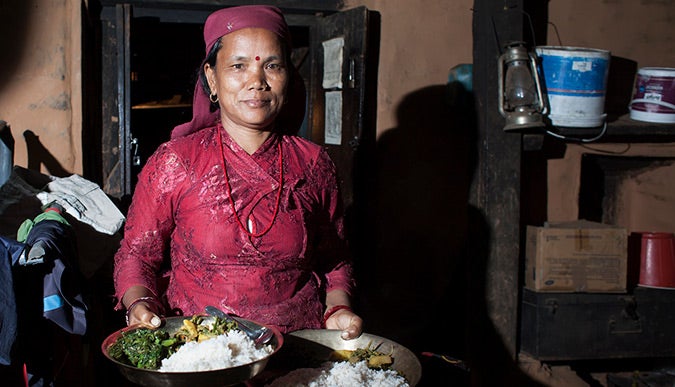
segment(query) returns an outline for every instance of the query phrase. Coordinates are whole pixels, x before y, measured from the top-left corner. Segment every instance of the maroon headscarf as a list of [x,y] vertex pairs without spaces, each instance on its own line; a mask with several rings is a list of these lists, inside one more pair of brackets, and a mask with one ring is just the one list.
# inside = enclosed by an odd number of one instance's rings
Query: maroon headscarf
[[[209,15],[204,26],[204,39],[206,46],[206,57],[219,38],[232,32],[246,28],[263,28],[275,33],[281,37],[290,51],[291,47],[291,37],[289,28],[282,13],[277,7],[256,5],[240,6],[227,8],[216,11]],[[210,104],[209,97],[201,86],[199,78],[195,87],[193,101],[193,116],[191,121],[177,126],[173,130],[171,134],[172,138],[182,137],[204,128],[214,126],[219,120],[220,110],[210,112]],[[303,83],[302,98],[302,113],[304,117],[304,85]],[[204,62],[200,64],[203,68]]]

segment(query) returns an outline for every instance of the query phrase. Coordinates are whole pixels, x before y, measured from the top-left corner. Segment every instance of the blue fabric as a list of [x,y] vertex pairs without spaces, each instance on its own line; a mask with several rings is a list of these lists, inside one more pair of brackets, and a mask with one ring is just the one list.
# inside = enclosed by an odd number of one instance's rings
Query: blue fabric
[[17,314],[12,267],[18,260],[26,245],[15,240],[0,236],[0,338],[0,365],[11,365],[11,351],[17,336]]
[[[43,306],[47,306],[43,311],[43,316],[52,321],[69,333],[82,335],[86,333],[87,326],[86,315],[87,308],[80,288],[78,272],[72,265],[76,252],[73,242],[72,230],[67,224],[51,219],[45,219],[34,224],[30,229],[26,240],[27,244],[32,245],[39,241],[45,242],[45,264],[51,264],[51,268],[44,277],[43,284]],[[61,305],[53,309],[53,299],[61,299]]]
[[43,302],[43,311],[45,312],[49,312],[62,307],[64,306],[64,302],[63,298],[59,295],[58,294],[54,294],[54,295],[44,297]]
[[[24,230],[27,232],[25,243],[12,239],[0,236],[0,322],[0,365],[11,366],[13,362],[12,355],[22,357],[16,353],[15,343],[29,331],[39,326],[34,318],[40,315],[56,324],[68,333],[83,335],[87,329],[86,313],[87,309],[81,290],[79,273],[74,266],[76,255],[73,231],[69,224],[47,217],[41,217]],[[42,242],[45,251],[43,263],[37,265],[21,266],[20,259],[23,252],[38,242]],[[36,386],[43,382],[40,377],[30,384]],[[42,297],[38,294],[40,284],[42,284]],[[31,318],[24,313],[31,314],[39,313]],[[22,328],[18,329],[20,318]],[[31,339],[37,336],[31,334]],[[42,298],[42,305],[38,304]],[[28,348],[27,353],[32,353]]]

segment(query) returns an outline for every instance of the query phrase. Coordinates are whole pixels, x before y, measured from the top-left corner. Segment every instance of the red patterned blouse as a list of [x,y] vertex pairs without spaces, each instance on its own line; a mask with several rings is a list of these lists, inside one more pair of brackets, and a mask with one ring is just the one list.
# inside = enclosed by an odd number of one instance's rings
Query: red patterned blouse
[[[165,297],[172,314],[190,315],[203,312],[205,305],[215,305],[240,316],[276,326],[283,332],[307,328],[320,328],[325,307],[325,292],[339,288],[351,294],[355,285],[345,237],[343,206],[338,186],[335,166],[323,148],[300,137],[272,135],[254,154],[248,155],[219,125],[162,144],[150,158],[140,174],[126,221],[123,240],[115,258],[114,281],[118,301],[130,286],[141,285]],[[160,278],[169,279],[165,289],[159,289]],[[263,236],[255,237],[271,225]],[[116,309],[124,307],[118,302]],[[283,175],[279,167],[281,159]]]

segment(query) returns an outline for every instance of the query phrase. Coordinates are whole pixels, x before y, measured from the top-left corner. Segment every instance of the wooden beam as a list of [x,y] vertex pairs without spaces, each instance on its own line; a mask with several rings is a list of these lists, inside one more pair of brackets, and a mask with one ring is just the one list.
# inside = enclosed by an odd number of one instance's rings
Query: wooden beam
[[[472,258],[478,260],[472,279],[476,284],[471,288],[482,297],[473,302],[484,305],[488,323],[479,329],[494,331],[509,356],[516,358],[517,344],[519,292],[520,233],[520,219],[521,135],[517,133],[507,133],[503,131],[504,120],[498,110],[498,59],[504,45],[511,41],[523,40],[523,0],[510,1],[484,0],[475,0],[473,22],[473,80],[477,121],[477,165],[471,192],[471,204],[477,209],[476,214],[481,217],[476,223],[478,232],[471,244],[477,247]],[[483,332],[477,332],[478,336],[487,341],[492,336]],[[476,312],[480,318],[482,312],[479,305]]]
[[180,0],[100,0],[101,6],[114,6],[118,4],[127,4],[137,7],[157,8],[189,10],[213,10],[228,7],[242,5],[271,5],[279,7],[283,11],[293,10],[295,13],[300,12],[306,12],[310,13],[321,12],[335,12],[345,9],[344,0],[196,0],[192,1]]

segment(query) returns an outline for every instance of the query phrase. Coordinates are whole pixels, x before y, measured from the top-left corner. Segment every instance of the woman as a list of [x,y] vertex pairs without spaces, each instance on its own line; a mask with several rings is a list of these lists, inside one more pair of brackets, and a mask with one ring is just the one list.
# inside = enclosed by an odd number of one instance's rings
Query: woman
[[[345,237],[343,210],[334,164],[320,146],[288,133],[293,131],[279,117],[290,117],[284,109],[292,79],[290,33],[283,16],[277,8],[265,6],[242,6],[218,10],[207,18],[204,28],[207,55],[200,70],[200,80],[195,89],[192,121],[175,128],[170,141],[161,145],[149,160],[140,174],[128,215],[123,240],[115,258],[114,280],[119,309],[127,308],[127,324],[157,325],[164,306],[168,307],[166,315],[190,315],[203,312],[206,305],[214,305],[234,314],[278,327],[283,333],[306,328],[341,329],[343,339],[356,339],[362,332],[362,319],[352,311],[350,297],[355,285]],[[165,293],[159,284],[168,278]]]

